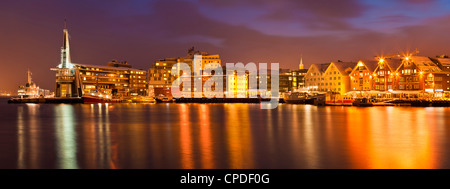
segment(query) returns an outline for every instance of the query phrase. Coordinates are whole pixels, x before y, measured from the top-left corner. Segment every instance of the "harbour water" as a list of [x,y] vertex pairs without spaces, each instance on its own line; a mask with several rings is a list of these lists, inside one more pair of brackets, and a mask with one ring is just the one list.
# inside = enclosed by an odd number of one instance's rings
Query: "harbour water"
[[319,107],[308,105],[280,104],[278,108],[271,110],[262,110],[258,104],[99,104],[6,104],[7,99],[0,99],[0,168],[103,168],[107,169],[134,168],[250,168],[264,169],[270,168],[450,168],[450,108],[438,107],[369,107],[365,108],[351,107]]

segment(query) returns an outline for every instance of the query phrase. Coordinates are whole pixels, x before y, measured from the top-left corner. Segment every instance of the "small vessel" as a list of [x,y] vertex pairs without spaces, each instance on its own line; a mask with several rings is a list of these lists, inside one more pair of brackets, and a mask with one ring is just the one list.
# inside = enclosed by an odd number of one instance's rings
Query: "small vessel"
[[82,97],[83,103],[104,103],[117,103],[121,102],[121,99],[117,99],[113,98],[112,97],[110,94],[102,93],[95,89],[92,89],[89,94],[84,94]]
[[340,93],[334,92],[328,92],[326,95],[326,99],[325,103],[326,105],[335,106],[352,106],[354,101],[353,97],[342,95]]
[[326,105],[325,100],[326,100],[326,96],[323,94],[316,94],[318,95],[314,96],[313,101],[314,99],[313,104],[316,106],[324,106]]
[[167,103],[174,102],[174,99],[172,97],[162,96],[158,96],[160,97],[156,98],[156,102],[161,103]]
[[144,103],[156,103],[156,102],[155,98],[151,97],[141,97],[135,102]]
[[286,94],[284,99],[286,103],[291,104],[305,104],[307,100],[308,96],[308,94],[303,92],[294,92],[287,95]]
[[366,98],[358,98],[354,100],[352,104],[353,106],[364,107],[369,107],[375,105],[371,102],[370,101],[370,100]]

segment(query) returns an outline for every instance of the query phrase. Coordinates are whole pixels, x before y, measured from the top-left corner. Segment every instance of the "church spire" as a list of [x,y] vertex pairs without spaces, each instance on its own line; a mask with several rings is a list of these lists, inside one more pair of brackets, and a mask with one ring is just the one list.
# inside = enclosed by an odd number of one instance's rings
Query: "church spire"
[[299,65],[299,69],[304,69],[303,61],[302,60],[302,56],[301,54],[300,64]]
[[70,54],[69,37],[68,31],[66,23],[66,20],[64,20],[63,38],[63,45],[61,48],[61,68],[70,68],[71,62]]

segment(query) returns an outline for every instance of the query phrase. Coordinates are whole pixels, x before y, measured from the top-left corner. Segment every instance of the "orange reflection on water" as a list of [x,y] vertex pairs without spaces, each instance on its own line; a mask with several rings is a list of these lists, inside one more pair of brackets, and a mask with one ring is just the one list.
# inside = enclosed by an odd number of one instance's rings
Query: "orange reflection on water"
[[181,165],[183,169],[192,169],[194,168],[194,164],[192,150],[192,142],[189,115],[190,117],[189,109],[188,105],[184,104],[181,104],[177,107],[179,107],[180,123],[180,137],[181,159]]
[[211,106],[207,105],[204,104],[199,106],[200,126],[200,145],[202,168],[206,169],[210,169],[214,168],[213,155],[213,151],[210,124],[210,114],[209,107]]
[[351,161],[354,168],[394,169],[425,168],[437,168],[433,142],[434,134],[435,118],[427,117],[426,113],[427,109],[416,109],[416,111],[398,107],[375,107],[373,108],[359,108],[355,111],[348,113],[348,136]]
[[236,104],[231,105],[226,105],[227,129],[227,138],[230,167],[232,169],[244,169],[253,168],[253,148],[251,131],[250,130],[250,126],[248,105]]

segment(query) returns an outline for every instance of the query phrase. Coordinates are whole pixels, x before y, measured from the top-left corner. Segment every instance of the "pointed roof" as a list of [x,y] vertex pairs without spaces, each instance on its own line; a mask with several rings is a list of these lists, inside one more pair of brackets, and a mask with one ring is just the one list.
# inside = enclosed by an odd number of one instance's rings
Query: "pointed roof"
[[370,72],[373,72],[376,68],[378,65],[378,61],[370,60],[366,60],[362,61],[363,63],[367,68]]
[[326,71],[326,70],[329,66],[331,63],[322,63],[324,64],[319,64],[318,67],[319,69],[322,73]]
[[308,70],[307,73],[311,70],[312,67],[315,67],[319,72],[324,73],[330,64],[331,63],[324,63],[322,64],[312,64]]
[[342,75],[349,75],[351,71],[346,71],[350,69],[350,70],[354,70],[352,69],[358,64],[354,62],[332,62],[332,64],[336,66],[336,67]]
[[371,73],[375,71],[375,70],[378,66],[378,61],[370,60],[362,60],[358,62],[354,67],[351,73],[349,74],[351,74],[356,71],[360,69],[357,68],[359,68],[359,64],[360,62],[366,67],[369,72],[371,72]]
[[392,59],[385,59],[385,61],[392,71],[396,71],[400,66],[402,63],[402,59],[394,58],[390,58]]

